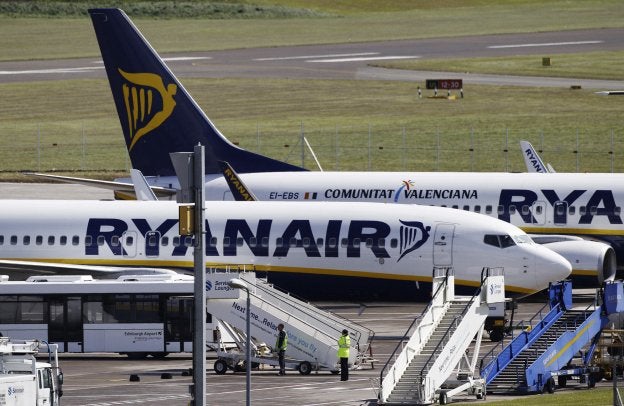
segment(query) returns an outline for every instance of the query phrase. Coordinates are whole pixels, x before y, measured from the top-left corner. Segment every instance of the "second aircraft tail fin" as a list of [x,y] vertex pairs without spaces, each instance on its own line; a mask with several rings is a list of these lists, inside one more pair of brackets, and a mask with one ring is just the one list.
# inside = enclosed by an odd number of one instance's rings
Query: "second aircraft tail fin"
[[168,156],[172,152],[191,152],[195,145],[202,144],[206,149],[206,173],[221,173],[217,160],[228,161],[238,173],[288,171],[300,171],[305,169],[244,150],[230,143],[216,128],[123,11],[116,9],[89,9],[92,20],[133,167],[146,175],[170,176],[176,174]]

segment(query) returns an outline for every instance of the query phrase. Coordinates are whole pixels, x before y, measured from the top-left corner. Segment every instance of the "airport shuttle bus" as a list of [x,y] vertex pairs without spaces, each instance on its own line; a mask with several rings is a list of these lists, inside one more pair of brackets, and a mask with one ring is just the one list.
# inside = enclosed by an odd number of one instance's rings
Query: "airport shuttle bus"
[[[0,281],[0,331],[3,335],[16,339],[37,339],[58,344],[61,352],[77,353],[110,352],[127,354],[130,358],[141,358],[148,355],[159,357],[172,353],[192,352],[193,277],[185,275],[168,275],[131,275],[117,279],[97,280],[85,275],[55,276],[34,276],[25,281],[11,281],[5,276]],[[207,345],[214,345],[218,338],[216,334],[217,328],[211,316],[207,313]]]

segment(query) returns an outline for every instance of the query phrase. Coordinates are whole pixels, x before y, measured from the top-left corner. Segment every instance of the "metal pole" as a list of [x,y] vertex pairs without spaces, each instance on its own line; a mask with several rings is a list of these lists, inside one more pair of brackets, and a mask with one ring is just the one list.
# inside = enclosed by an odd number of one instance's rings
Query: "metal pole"
[[250,307],[251,305],[249,288],[246,288],[247,297],[246,314],[246,406],[251,406],[251,395],[250,391],[251,385],[251,354],[250,347],[251,343],[250,336]]
[[206,297],[205,242],[204,226],[205,222],[205,202],[204,195],[205,173],[205,159],[203,146],[197,144],[194,148],[193,159],[193,183],[195,226],[194,263],[194,326],[193,370],[194,390],[194,406],[204,405],[206,398],[206,383],[205,379],[206,363]]

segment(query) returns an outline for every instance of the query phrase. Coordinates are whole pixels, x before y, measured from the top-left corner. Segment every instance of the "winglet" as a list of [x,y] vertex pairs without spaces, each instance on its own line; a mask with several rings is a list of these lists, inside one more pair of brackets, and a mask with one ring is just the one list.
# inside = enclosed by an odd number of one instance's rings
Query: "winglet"
[[528,172],[539,173],[549,173],[549,169],[545,166],[541,159],[530,142],[522,140],[520,144],[522,150],[525,163]]
[[255,196],[251,191],[243,182],[238,175],[229,164],[228,162],[222,161],[218,161],[220,167],[224,177],[236,201],[256,201],[258,200]]
[[156,196],[152,190],[150,186],[140,171],[136,169],[131,169],[130,173],[133,183],[137,200],[144,201],[154,201],[158,200]]

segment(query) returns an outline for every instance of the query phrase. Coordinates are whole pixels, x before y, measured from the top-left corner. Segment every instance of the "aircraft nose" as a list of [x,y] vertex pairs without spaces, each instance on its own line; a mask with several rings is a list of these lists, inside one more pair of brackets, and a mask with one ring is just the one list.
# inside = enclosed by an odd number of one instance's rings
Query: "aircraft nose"
[[534,246],[538,251],[535,256],[536,276],[536,281],[540,288],[541,289],[548,287],[548,283],[559,281],[568,278],[572,271],[572,266],[569,261],[562,256],[547,248],[539,245]]

